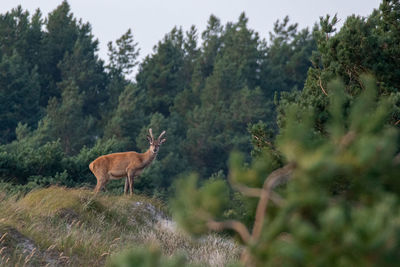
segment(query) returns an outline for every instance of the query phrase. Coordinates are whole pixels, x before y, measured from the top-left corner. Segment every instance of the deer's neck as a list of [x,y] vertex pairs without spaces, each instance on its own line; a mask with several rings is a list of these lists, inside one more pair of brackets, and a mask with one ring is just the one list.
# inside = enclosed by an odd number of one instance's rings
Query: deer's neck
[[157,154],[158,153],[155,153],[149,149],[144,153],[144,157],[143,164],[145,168],[147,166],[156,158]]

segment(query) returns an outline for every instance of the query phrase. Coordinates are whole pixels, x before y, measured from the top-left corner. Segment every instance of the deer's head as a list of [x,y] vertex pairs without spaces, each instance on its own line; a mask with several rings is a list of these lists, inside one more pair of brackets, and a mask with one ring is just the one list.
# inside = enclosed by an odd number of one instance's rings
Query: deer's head
[[164,135],[166,132],[167,131],[163,131],[157,139],[154,139],[152,132],[152,131],[151,127],[149,130],[149,134],[147,137],[148,140],[150,145],[150,151],[153,153],[157,153],[161,144],[163,144],[166,140],[166,138],[161,139]]

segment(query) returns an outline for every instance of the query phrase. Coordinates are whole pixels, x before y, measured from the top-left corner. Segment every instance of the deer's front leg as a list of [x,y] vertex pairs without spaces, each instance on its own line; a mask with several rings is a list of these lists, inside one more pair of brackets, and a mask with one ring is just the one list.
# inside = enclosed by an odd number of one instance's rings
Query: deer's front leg
[[133,170],[128,172],[128,176],[127,178],[128,182],[127,182],[129,186],[130,195],[134,194],[133,193],[133,186],[135,173]]

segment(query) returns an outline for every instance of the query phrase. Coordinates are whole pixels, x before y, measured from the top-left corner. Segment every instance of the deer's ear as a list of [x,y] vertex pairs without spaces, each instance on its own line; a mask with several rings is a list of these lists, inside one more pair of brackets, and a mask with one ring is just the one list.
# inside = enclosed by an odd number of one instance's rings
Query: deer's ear
[[161,144],[163,144],[166,140],[166,138],[165,138],[161,140],[160,143]]
[[148,134],[147,137],[147,139],[151,145],[152,142],[152,139]]

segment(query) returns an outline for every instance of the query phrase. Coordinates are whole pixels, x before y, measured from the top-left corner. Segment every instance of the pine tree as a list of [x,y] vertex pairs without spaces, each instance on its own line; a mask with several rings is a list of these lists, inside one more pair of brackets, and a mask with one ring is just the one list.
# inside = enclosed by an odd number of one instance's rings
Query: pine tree
[[116,47],[113,46],[112,42],[108,42],[108,49],[109,63],[107,67],[112,75],[122,75],[124,76],[132,74],[132,69],[138,64],[137,59],[140,50],[141,49],[137,48],[138,44],[134,42],[133,36],[130,28],[129,30],[118,39],[116,41]]
[[24,10],[19,6],[10,11],[0,15],[0,41],[1,45],[0,50],[3,55],[11,56],[15,53],[19,54],[24,60],[26,64],[28,64],[29,68],[33,68],[38,65],[41,56],[43,35],[42,29],[43,23],[40,10],[37,10],[31,17],[28,11]]
[[168,116],[170,112],[169,107],[173,105],[174,97],[183,90],[184,82],[182,70],[183,66],[184,51],[183,48],[183,34],[181,29],[174,28],[171,32],[164,37],[154,48],[154,54],[146,57],[143,63],[139,66],[139,71],[136,77],[138,87],[146,96],[146,113],[158,112],[166,116]]
[[208,21],[207,29],[202,33],[203,44],[202,49],[202,56],[200,60],[200,64],[197,70],[201,72],[201,77],[207,78],[213,71],[214,66],[214,62],[216,57],[222,41],[221,37],[223,28],[219,19],[215,15],[211,15]]
[[2,126],[0,132],[0,143],[7,143],[15,139],[15,129],[19,121],[20,123],[26,123],[30,126],[34,126],[39,116],[39,100],[40,92],[39,77],[37,73],[37,68],[30,69],[28,64],[23,60],[16,50],[12,56],[2,55],[0,62],[0,71],[3,75],[0,75],[0,123]]
[[80,95],[82,94],[84,103],[83,106],[83,114],[90,115],[99,120],[108,100],[107,83],[107,76],[104,70],[103,63],[96,54],[97,50],[98,42],[93,40],[90,31],[90,25],[85,26],[81,26],[86,28],[84,36],[77,39],[71,52],[66,52],[65,56],[57,65],[61,73],[61,79],[58,85],[67,81],[68,83],[72,81],[77,87]]
[[113,46],[112,42],[108,42],[108,49],[109,63],[106,67],[109,73],[110,81],[108,85],[109,97],[107,109],[109,110],[113,110],[117,107],[118,103],[118,98],[121,94],[124,89],[129,83],[130,76],[133,70],[138,64],[137,59],[140,50],[141,49],[137,48],[138,44],[134,42],[134,39],[130,29],[118,39],[116,41],[116,47]]
[[41,71],[45,74],[42,78],[41,106],[46,106],[48,101],[51,97],[61,97],[61,92],[57,86],[57,83],[61,81],[61,72],[57,67],[58,63],[63,59],[66,52],[71,53],[79,34],[78,23],[70,11],[70,6],[67,1],[63,1],[55,10],[48,14],[48,17],[45,24],[46,28],[46,32],[43,38],[43,53],[42,58],[39,62]]
[[62,96],[60,101],[56,98],[50,99],[47,109],[46,115],[36,131],[36,134],[43,136],[44,140],[60,140],[64,152],[68,155],[76,154],[88,141],[91,136],[86,134],[91,123],[90,119],[82,115],[84,101],[83,97],[79,92],[79,90],[74,81],[64,81],[60,86],[62,89]]
[[308,68],[312,66],[310,59],[312,51],[316,50],[316,44],[308,28],[298,31],[298,24],[289,24],[289,17],[287,16],[281,21],[275,21],[273,32],[270,32],[270,45],[264,45],[266,54],[263,58],[263,62],[261,65],[261,88],[269,98],[272,98],[276,92],[289,91],[296,89],[301,90],[307,77]]

